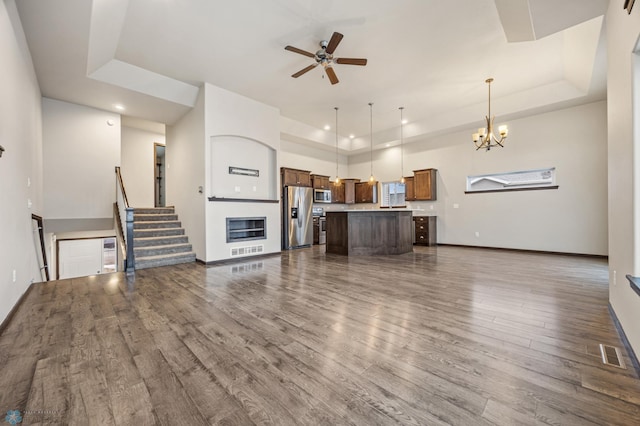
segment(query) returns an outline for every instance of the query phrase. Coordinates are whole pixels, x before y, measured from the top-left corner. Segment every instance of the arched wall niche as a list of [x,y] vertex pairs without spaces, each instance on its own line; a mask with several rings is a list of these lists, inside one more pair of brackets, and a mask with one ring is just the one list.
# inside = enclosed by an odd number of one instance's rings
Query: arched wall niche
[[[278,200],[277,183],[277,151],[261,141],[237,135],[216,135],[210,137],[210,168],[210,180],[207,196],[221,198],[271,200]],[[238,174],[231,172],[230,168],[245,170],[247,174]],[[257,176],[250,175],[252,171],[257,171]]]

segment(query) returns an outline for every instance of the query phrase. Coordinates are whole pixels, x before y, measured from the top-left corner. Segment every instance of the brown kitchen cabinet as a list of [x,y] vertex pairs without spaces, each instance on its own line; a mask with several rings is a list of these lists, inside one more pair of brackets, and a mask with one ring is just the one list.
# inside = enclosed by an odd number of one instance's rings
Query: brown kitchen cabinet
[[344,202],[346,204],[353,204],[356,202],[356,198],[355,187],[356,183],[360,182],[360,179],[346,178],[348,179],[341,179],[344,184],[345,191]]
[[341,181],[338,185],[334,182],[330,182],[331,194],[331,203],[344,204],[345,202],[345,183]]
[[415,199],[415,193],[414,178],[415,177],[412,176],[408,177],[404,177],[405,181],[405,200],[408,201],[414,201]]
[[364,182],[359,182],[355,183],[355,203],[377,203],[378,199],[378,182],[369,183],[368,181]]
[[430,169],[414,170],[414,190],[415,200],[422,201],[433,201],[437,199],[436,176],[437,169]]
[[329,176],[319,175],[315,174],[311,174],[311,179],[312,185],[314,189],[330,189],[330,185]]
[[281,180],[282,186],[304,186],[311,187],[311,176],[310,171],[301,170],[282,167],[281,170]]
[[437,216],[414,216],[413,218],[415,225],[415,233],[414,244],[419,245],[433,246],[437,244]]

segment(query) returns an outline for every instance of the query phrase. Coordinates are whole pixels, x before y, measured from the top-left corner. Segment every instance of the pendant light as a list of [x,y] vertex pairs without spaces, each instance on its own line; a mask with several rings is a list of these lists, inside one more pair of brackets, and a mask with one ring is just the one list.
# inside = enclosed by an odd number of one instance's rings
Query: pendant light
[[372,118],[372,109],[373,103],[369,102],[371,103],[368,104],[370,108],[370,173],[369,184],[374,184],[375,180],[375,178],[373,174],[373,160],[372,151],[373,145]]
[[405,183],[404,170],[404,166],[403,161],[404,163],[403,142],[403,128],[404,124],[403,115],[403,111],[404,107],[399,107],[400,112],[401,124],[400,131],[401,153],[401,177],[400,182],[404,184]]
[[336,159],[336,175],[334,183],[337,187],[340,183],[340,180],[338,172],[339,163],[338,160],[339,159],[338,154],[338,107],[334,107],[335,111],[335,137]]

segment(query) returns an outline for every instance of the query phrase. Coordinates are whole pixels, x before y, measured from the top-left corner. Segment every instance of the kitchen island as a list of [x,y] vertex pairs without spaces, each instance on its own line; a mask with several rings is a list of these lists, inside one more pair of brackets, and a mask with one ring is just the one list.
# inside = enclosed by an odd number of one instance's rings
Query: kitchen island
[[330,211],[326,212],[326,253],[346,255],[383,255],[409,253],[413,251],[413,234],[412,211],[407,209],[372,209],[368,210],[358,210]]

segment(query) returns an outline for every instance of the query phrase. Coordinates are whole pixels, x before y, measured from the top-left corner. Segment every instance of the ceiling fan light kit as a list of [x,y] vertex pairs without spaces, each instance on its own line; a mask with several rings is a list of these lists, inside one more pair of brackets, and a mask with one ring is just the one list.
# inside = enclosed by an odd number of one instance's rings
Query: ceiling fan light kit
[[320,49],[313,53],[289,45],[284,48],[286,50],[306,56],[315,59],[316,63],[308,66],[297,72],[291,75],[293,78],[297,78],[318,66],[322,65],[328,78],[332,85],[337,84],[339,80],[333,68],[333,64],[350,65],[354,65],[365,66],[367,63],[367,59],[361,58],[334,58],[333,53],[344,36],[340,33],[334,32],[330,40],[322,40],[320,43]]
[[493,129],[495,116],[491,116],[491,83],[493,82],[493,78],[489,78],[485,81],[488,85],[488,114],[485,118],[487,124],[487,128],[479,128],[477,133],[473,133],[472,136],[473,141],[476,146],[476,150],[483,149],[488,151],[493,147],[499,146],[504,147],[503,143],[508,134],[508,129],[506,125],[502,125],[498,127],[499,139],[496,136]]

